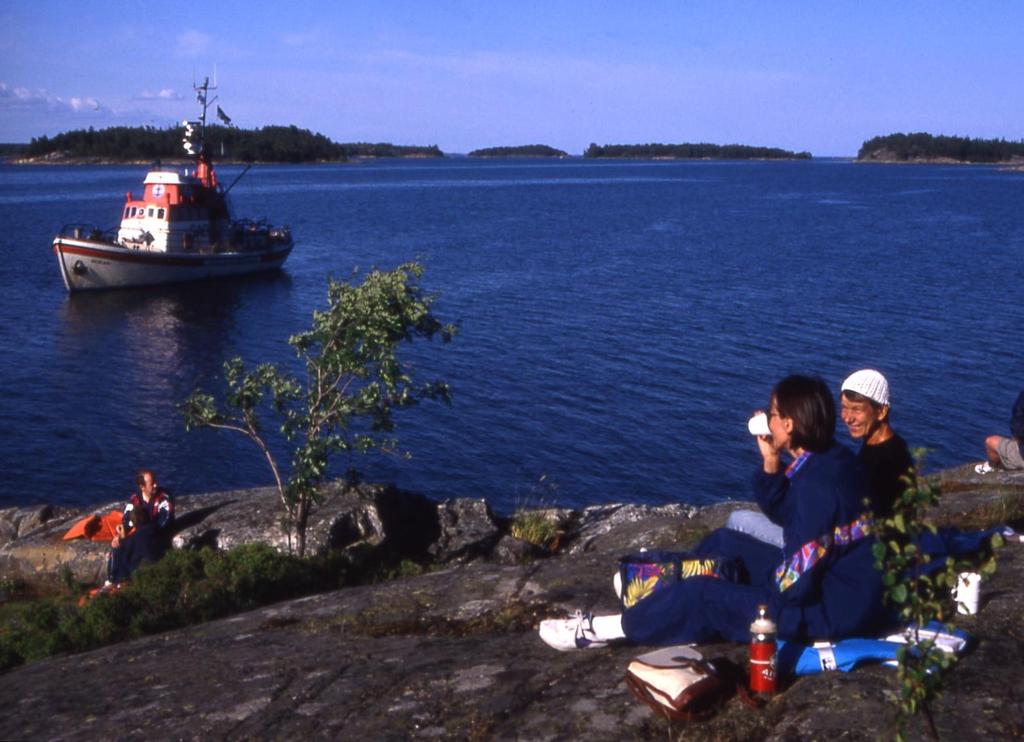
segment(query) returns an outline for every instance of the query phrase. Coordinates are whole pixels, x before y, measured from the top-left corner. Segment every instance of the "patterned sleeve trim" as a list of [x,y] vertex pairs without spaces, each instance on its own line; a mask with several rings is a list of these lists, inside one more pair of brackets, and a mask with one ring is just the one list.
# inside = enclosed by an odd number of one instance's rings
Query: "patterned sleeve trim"
[[775,570],[775,579],[780,592],[786,591],[823,558],[833,546],[845,546],[872,535],[874,527],[871,517],[865,514],[846,525],[835,527],[833,532],[807,542],[796,552]]

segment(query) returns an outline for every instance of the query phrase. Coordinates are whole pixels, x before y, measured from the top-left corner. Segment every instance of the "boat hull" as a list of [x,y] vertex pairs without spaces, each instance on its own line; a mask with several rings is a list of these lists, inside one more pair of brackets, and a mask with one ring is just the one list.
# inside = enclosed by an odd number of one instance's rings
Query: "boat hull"
[[59,236],[52,243],[65,285],[70,292],[113,289],[176,283],[242,275],[279,269],[290,254],[293,246],[291,241],[271,245],[267,250],[202,254],[194,253],[171,253],[134,249],[103,241]]

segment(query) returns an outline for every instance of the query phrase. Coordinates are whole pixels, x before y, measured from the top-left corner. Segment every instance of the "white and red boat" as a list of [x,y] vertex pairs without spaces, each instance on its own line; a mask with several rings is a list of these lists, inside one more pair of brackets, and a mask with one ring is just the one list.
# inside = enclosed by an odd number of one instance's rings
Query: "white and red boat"
[[[102,231],[90,225],[67,225],[52,241],[65,285],[70,292],[163,284],[239,275],[281,268],[294,246],[289,228],[270,226],[263,221],[235,220],[231,215],[226,191],[219,183],[211,159],[203,147],[210,86],[208,80],[195,88],[202,110],[199,122],[186,122],[185,150],[195,157],[195,168],[182,172],[154,169],[147,174],[141,199],[128,193],[118,230]],[[199,147],[190,141],[198,124]]]

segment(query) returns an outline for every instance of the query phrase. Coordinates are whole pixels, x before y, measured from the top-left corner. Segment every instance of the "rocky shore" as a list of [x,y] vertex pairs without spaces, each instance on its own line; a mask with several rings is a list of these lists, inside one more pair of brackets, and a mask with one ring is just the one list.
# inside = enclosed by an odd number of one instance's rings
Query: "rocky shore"
[[990,166],[1000,171],[1011,172],[1024,172],[1024,158],[1016,157],[1007,160],[993,161],[975,161],[958,159],[946,156],[922,156],[906,158],[890,150],[883,149],[874,151],[867,154],[854,158],[853,162],[860,164],[913,165],[951,165]]
[[[509,535],[509,522],[493,515],[482,501],[458,500],[436,503],[388,488],[368,487],[330,497],[311,528],[310,549],[349,548],[357,544],[398,545],[434,569],[422,575],[307,597],[217,621],[80,654],[50,658],[0,675],[0,739],[58,739],[81,735],[119,739],[295,738],[450,739],[826,739],[874,739],[893,736],[896,671],[880,666],[800,678],[759,711],[732,697],[709,721],[672,727],[632,699],[622,680],[627,662],[642,650],[629,646],[562,654],[547,648],[535,634],[538,621],[580,607],[609,612],[617,609],[609,580],[619,555],[644,547],[686,547],[720,524],[740,502],[709,507],[612,505],[557,513],[566,528],[556,554],[545,553]],[[1024,735],[1024,701],[1019,690],[1024,656],[1024,544],[1014,542],[1000,551],[998,573],[983,585],[981,611],[957,622],[977,640],[955,669],[934,711],[941,739],[1003,739]],[[65,571],[82,580],[97,579],[104,559],[104,545],[60,540],[61,534],[83,513],[43,507],[0,510],[0,579],[45,582]],[[255,540],[285,546],[272,489],[181,498],[177,547],[205,544],[222,548]],[[980,478],[967,466],[940,474],[945,495],[934,521],[972,528],[1003,522],[1020,525],[1024,506],[1024,475],[993,474]],[[705,656],[738,667],[744,663],[746,647],[722,644],[699,647]],[[911,728],[911,739],[924,737],[924,725]]]

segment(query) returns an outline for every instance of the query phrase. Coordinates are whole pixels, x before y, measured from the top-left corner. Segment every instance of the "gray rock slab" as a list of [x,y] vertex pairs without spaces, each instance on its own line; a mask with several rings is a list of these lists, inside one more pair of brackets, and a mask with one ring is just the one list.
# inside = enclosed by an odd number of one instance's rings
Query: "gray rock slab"
[[428,549],[431,554],[446,561],[465,561],[490,553],[501,537],[502,533],[489,506],[483,499],[460,499],[445,500],[437,505],[439,535],[437,539]]
[[[672,727],[632,699],[622,680],[627,662],[642,650],[628,647],[560,653],[547,648],[535,634],[538,621],[578,606],[615,610],[610,583],[615,554],[627,544],[614,542],[607,550],[563,555],[525,565],[469,564],[374,586],[352,588],[283,603],[211,623],[77,655],[44,660],[0,675],[0,698],[5,699],[0,738],[57,739],[76,737],[130,739],[249,739],[253,738],[595,740],[648,739],[875,739],[893,736],[896,671],[878,666],[799,679],[759,711],[733,698],[709,721]],[[1024,653],[1024,624],[1020,611],[1024,580],[1024,545],[1013,543],[1002,550],[998,574],[984,585],[981,612],[958,622],[975,636],[978,645],[956,666],[934,711],[942,739],[1007,739],[1024,730],[1024,702],[1017,691]],[[721,644],[701,647],[707,657],[741,664],[746,647]],[[924,738],[919,719],[910,729],[911,739]]]
[[[313,511],[308,525],[306,553],[310,555],[363,543],[378,545],[389,539],[416,554],[425,554],[438,537],[437,505],[421,496],[378,485],[363,485],[348,490],[336,485],[329,487],[323,503]],[[0,574],[2,578],[42,583],[57,581],[64,572],[83,583],[96,584],[104,580],[110,543],[77,539],[63,542],[62,536],[77,520],[92,514],[103,514],[123,508],[123,503],[116,501],[81,510],[51,509],[45,511],[14,509],[0,512],[0,535],[14,533],[14,538],[0,545]],[[223,549],[254,543],[267,544],[285,553],[291,549],[289,534],[282,521],[282,506],[275,488],[267,487],[180,497],[175,500],[176,516],[173,543],[176,548],[208,547]],[[443,544],[435,550],[435,557],[443,562],[450,552]],[[485,527],[482,517],[475,520],[477,530]],[[465,542],[454,546],[464,550]],[[39,512],[49,514],[44,521]]]
[[[684,547],[723,522],[728,511],[744,504],[730,503],[710,508],[609,506],[574,514],[576,526],[557,556],[518,564],[527,553],[507,548],[509,564],[474,562],[379,585],[346,589],[279,604],[223,620],[76,655],[50,658],[0,675],[0,738],[226,739],[285,738],[608,740],[635,739],[875,739],[893,737],[896,672],[880,666],[800,678],[758,711],[733,697],[708,722],[670,726],[631,698],[622,680],[627,661],[642,649],[625,647],[558,654],[544,645],[535,634],[538,621],[582,607],[606,613],[618,610],[610,583],[617,557],[635,549]],[[1024,655],[1024,545],[1015,541],[1000,551],[998,573],[983,584],[981,611],[956,620],[977,642],[955,667],[932,711],[941,739],[1007,739],[1024,734],[1024,694],[1019,693]],[[936,515],[940,522],[986,524],[1002,520],[1020,521],[1024,497],[1024,478],[1012,474],[981,480],[964,468],[942,481],[947,493]],[[422,502],[374,495],[372,511],[339,504],[335,515],[326,507],[323,532],[342,542],[380,539],[390,523],[405,523],[401,538],[420,539],[425,550],[440,537],[440,529],[423,528]],[[706,657],[742,666],[746,650],[743,646],[720,644],[701,647]],[[63,532],[70,519],[54,518],[33,526],[22,546]],[[462,530],[467,545],[492,538],[485,523]],[[907,732],[910,739],[926,738],[924,723],[917,718]],[[197,510],[217,504],[196,499]]]

